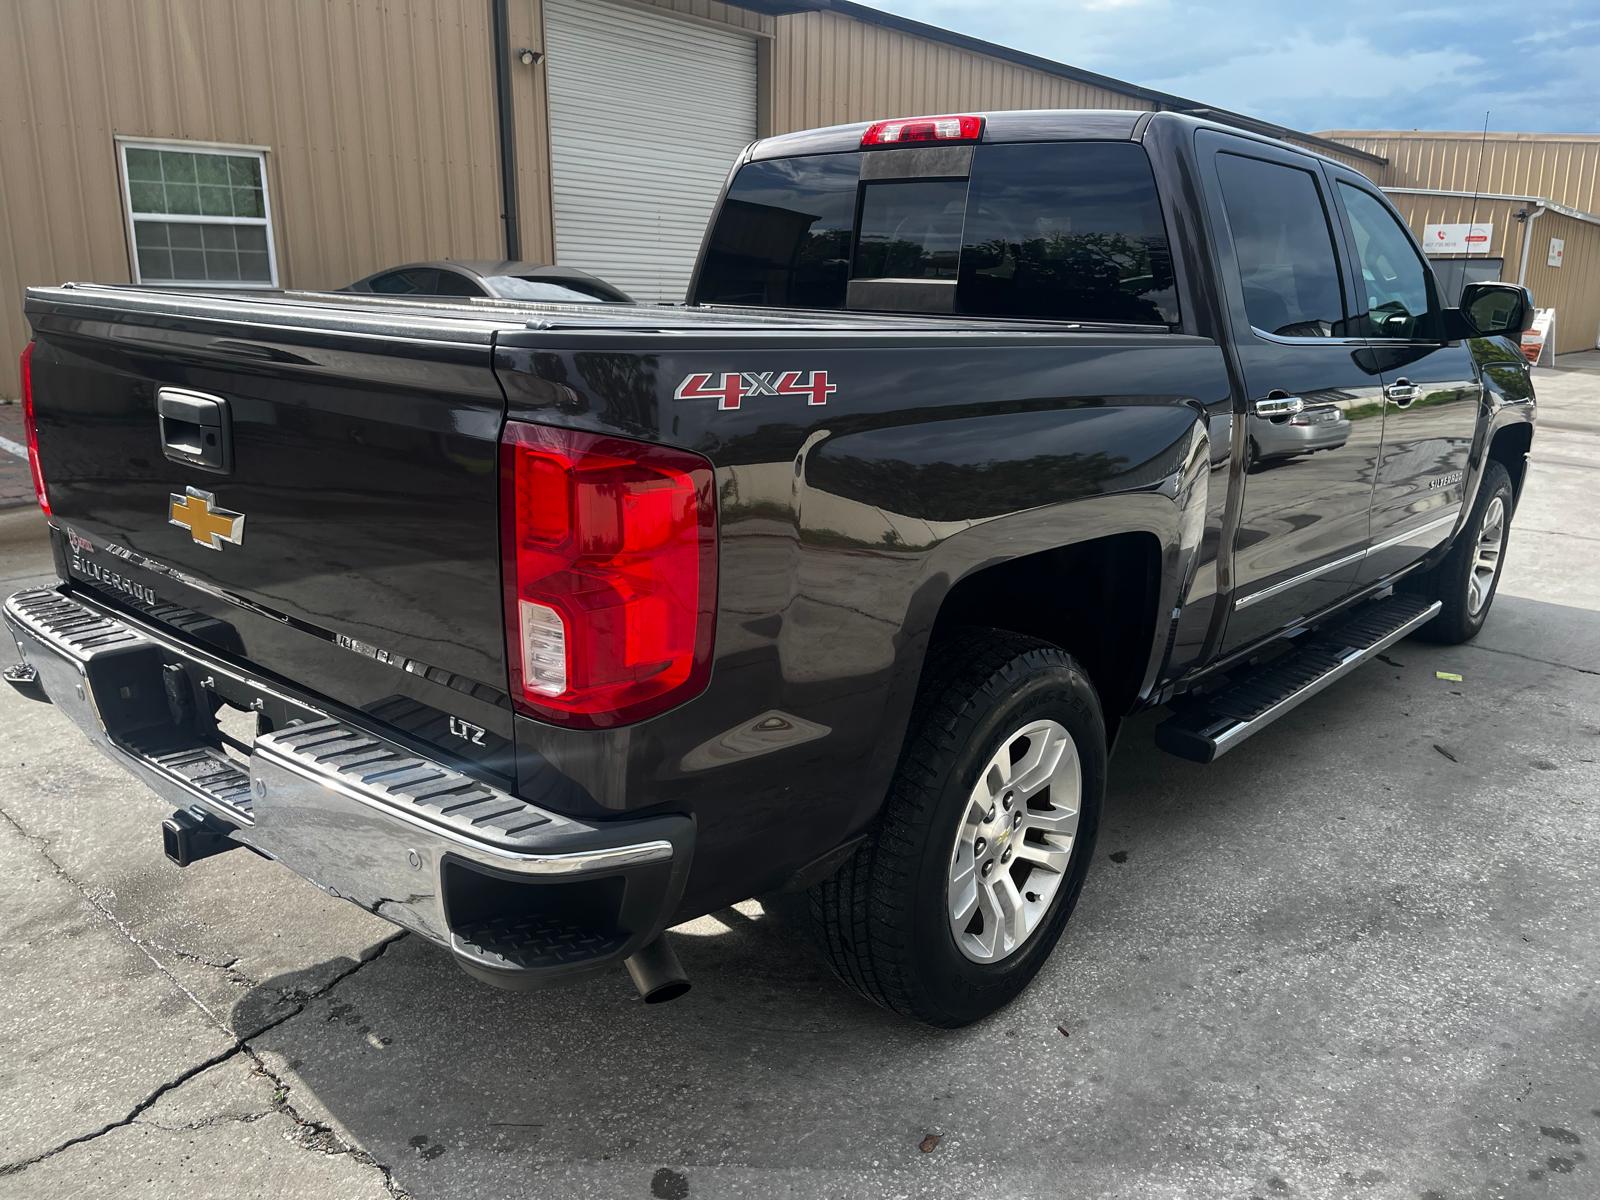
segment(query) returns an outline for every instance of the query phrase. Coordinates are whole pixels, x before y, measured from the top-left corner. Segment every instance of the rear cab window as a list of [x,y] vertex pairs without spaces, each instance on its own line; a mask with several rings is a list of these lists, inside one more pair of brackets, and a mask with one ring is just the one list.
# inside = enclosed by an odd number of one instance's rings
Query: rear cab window
[[712,230],[694,299],[698,303],[798,308],[947,313],[970,316],[1173,327],[1179,318],[1171,252],[1148,158],[1138,143],[1086,142],[980,144],[931,152],[906,148],[819,155],[748,163],[735,176]]

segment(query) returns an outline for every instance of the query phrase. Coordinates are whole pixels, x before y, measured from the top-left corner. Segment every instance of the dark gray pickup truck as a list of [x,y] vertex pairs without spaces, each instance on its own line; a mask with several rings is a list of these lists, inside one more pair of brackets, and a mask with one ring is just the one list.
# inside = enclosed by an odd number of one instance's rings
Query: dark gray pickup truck
[[103,749],[172,803],[164,848],[179,866],[244,847],[442,946],[481,980],[521,988],[623,961],[648,1001],[687,987],[662,930],[747,897],[805,891],[824,953],[862,995],[923,1021],[954,1026],[991,1013],[1025,986],[1058,941],[1089,868],[1112,744],[1130,712],[1166,705],[1159,746],[1207,762],[1405,635],[1470,639],[1489,613],[1533,433],[1534,395],[1514,339],[1532,312],[1522,288],[1476,283],[1448,308],[1409,231],[1367,178],[1301,149],[1175,113],[1001,112],[878,122],[774,137],[751,145],[729,175],[684,306],[533,305],[291,293],[253,297],[77,285],[30,290],[23,383],[39,496],[49,518],[60,585],[10,596],[3,614],[22,654],[10,682],[57,705]]

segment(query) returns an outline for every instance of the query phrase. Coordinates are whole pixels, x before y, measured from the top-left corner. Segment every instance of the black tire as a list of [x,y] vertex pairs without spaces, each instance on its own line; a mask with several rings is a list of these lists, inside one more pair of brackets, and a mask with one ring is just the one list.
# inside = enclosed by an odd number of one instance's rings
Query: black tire
[[[898,1013],[935,1026],[956,1027],[973,1022],[1004,1006],[1028,984],[1049,956],[1074,908],[1092,856],[1106,779],[1105,724],[1098,696],[1083,669],[1063,649],[1002,630],[975,629],[961,632],[931,650],[902,753],[882,815],[871,833],[835,875],[811,889],[809,910],[814,933],[836,974],[864,997]],[[973,962],[958,948],[945,905],[951,850],[979,774],[1006,739],[1028,722],[1048,717],[1063,726],[1073,739],[1083,775],[1079,825],[1062,881],[1039,923],[1012,954],[994,963]]]
[[[1515,501],[1509,473],[1501,463],[1492,459],[1486,463],[1472,512],[1443,559],[1426,572],[1403,581],[1403,590],[1442,602],[1441,612],[1414,635],[1423,640],[1443,644],[1461,644],[1477,636],[1491,608],[1505,559]],[[1501,503],[1505,532],[1493,577],[1481,606],[1474,612],[1469,598],[1473,569],[1486,514],[1497,497]]]

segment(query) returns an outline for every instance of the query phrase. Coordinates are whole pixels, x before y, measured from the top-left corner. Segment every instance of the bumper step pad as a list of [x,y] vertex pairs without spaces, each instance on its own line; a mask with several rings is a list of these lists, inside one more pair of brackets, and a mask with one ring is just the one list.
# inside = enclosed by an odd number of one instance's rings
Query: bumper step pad
[[16,620],[46,640],[80,660],[116,646],[138,646],[146,641],[141,635],[112,618],[95,612],[52,590],[36,590],[14,594],[7,603],[7,608]]
[[555,916],[540,915],[506,916],[461,925],[454,930],[459,946],[492,965],[521,969],[536,969],[572,965],[613,955],[620,950],[627,938],[625,934],[593,932]]
[[517,849],[548,843],[564,819],[440,763],[411,754],[396,745],[331,719],[296,725],[256,738],[255,751],[289,761],[302,771],[359,791],[362,795],[489,844]]
[[203,792],[212,800],[245,817],[249,818],[253,801],[250,778],[247,772],[229,759],[224,751],[210,746],[192,746],[177,750],[145,754],[145,758],[156,767],[177,777]]
[[1269,662],[1239,675],[1223,689],[1174,704],[1174,715],[1155,729],[1158,747],[1179,757],[1202,763],[1210,762],[1430,620],[1442,606],[1415,596],[1396,594],[1385,599],[1366,603],[1305,638],[1296,648]]

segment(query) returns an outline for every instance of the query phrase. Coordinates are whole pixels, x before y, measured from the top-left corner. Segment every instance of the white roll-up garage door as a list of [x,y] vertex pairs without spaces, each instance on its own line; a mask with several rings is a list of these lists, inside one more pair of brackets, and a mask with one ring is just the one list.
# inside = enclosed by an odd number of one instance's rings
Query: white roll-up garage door
[[606,0],[544,0],[554,220],[558,263],[594,273],[642,301],[682,301],[709,213],[735,156],[756,136],[756,54],[752,37]]

